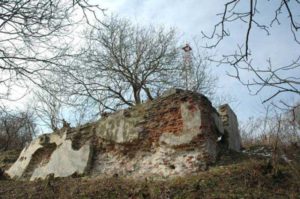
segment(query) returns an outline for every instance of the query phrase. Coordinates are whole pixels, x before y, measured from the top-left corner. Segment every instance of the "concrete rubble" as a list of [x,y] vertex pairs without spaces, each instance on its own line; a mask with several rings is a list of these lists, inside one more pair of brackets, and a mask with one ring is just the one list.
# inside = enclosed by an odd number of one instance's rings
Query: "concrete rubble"
[[36,180],[37,179],[44,179],[50,174],[56,177],[64,177],[73,175],[110,176],[117,175],[121,176],[144,177],[149,176],[166,177],[184,175],[208,169],[209,165],[215,162],[221,150],[229,149],[239,151],[241,146],[237,119],[234,113],[228,105],[224,105],[219,108],[219,113],[205,96],[198,93],[176,89],[172,89],[160,97],[152,101],[110,114],[96,122],[74,128],[66,127],[50,134],[41,135],[24,148],[16,162],[6,172],[11,178]]

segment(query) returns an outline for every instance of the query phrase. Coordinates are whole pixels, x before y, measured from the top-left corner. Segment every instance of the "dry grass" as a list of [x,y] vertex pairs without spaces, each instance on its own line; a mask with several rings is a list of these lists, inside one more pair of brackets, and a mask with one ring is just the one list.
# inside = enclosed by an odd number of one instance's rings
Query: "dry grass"
[[269,163],[268,158],[257,155],[248,155],[244,153],[236,153],[230,152],[222,154],[218,163],[210,168],[209,171],[199,173],[192,175],[159,181],[151,179],[141,179],[137,180],[120,178],[95,178],[89,177],[48,179],[44,181],[28,182],[5,180],[0,180],[0,198],[300,198],[300,180],[295,171],[300,171],[300,148],[289,148],[289,153],[296,168],[291,168],[291,166],[284,161],[280,162],[278,175],[274,176],[272,173],[272,167]]
[[6,151],[0,151],[0,168],[4,169],[8,169],[17,159],[21,151],[19,150],[10,150]]

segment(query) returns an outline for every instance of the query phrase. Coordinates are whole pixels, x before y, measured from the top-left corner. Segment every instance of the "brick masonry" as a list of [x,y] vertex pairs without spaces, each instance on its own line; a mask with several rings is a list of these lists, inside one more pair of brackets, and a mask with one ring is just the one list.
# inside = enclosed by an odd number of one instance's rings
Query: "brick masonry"
[[[55,140],[54,144],[59,143],[51,156],[47,156],[49,160],[35,163],[33,167],[29,159],[25,165],[21,164],[25,172],[28,165],[32,168],[32,172],[35,173],[35,177],[30,179],[45,178],[50,172],[54,172],[54,176],[67,176],[71,173],[65,173],[60,170],[51,170],[50,168],[60,168],[59,162],[55,161],[57,157],[66,157],[60,147],[64,146],[71,141],[72,147],[67,148],[68,153],[75,156],[67,158],[73,161],[79,153],[89,153],[83,155],[90,158],[77,159],[84,162],[77,163],[67,162],[63,167],[69,167],[80,174],[113,176],[117,175],[137,177],[153,176],[162,177],[168,177],[192,173],[207,169],[216,159],[220,148],[224,149],[224,146],[220,147],[221,142],[218,142],[218,138],[222,137],[225,132],[234,131],[234,133],[229,133],[230,140],[237,142],[233,136],[239,136],[237,129],[237,124],[236,117],[228,105],[222,109],[222,117],[207,98],[203,95],[189,91],[174,89],[172,91],[152,101],[133,107],[110,114],[96,122],[73,128],[64,128],[59,131],[44,136],[48,136],[50,141]],[[21,155],[25,157],[34,157],[35,148],[48,147],[40,144],[38,138],[28,148],[24,149]],[[229,129],[228,125],[224,128],[221,118],[227,118],[233,124]],[[12,168],[8,173],[12,177],[16,177]],[[18,177],[24,176],[22,173],[18,172]],[[14,164],[21,165],[18,161]],[[80,164],[80,169],[75,166]],[[60,137],[54,139],[53,136]],[[50,166],[45,165],[46,162]]]

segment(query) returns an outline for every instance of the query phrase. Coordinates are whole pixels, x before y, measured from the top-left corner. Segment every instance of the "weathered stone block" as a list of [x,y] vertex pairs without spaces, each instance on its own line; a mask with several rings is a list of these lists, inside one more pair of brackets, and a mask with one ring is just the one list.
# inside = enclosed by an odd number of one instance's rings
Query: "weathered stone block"
[[83,145],[79,150],[74,150],[72,147],[72,140],[66,140],[59,146],[57,148],[51,155],[48,163],[42,166],[38,165],[34,170],[30,180],[41,179],[45,179],[49,174],[53,174],[55,178],[56,177],[66,177],[76,173],[77,174],[82,174],[85,172],[89,165],[88,166],[91,151],[90,150],[90,144]]
[[[66,132],[61,135],[55,133],[43,135],[33,140],[30,145],[24,148],[20,155],[18,159],[6,172],[11,178],[15,178],[28,177],[32,180],[39,178],[45,179],[48,174],[54,174],[54,177],[64,177],[72,175],[73,173],[82,174],[89,165],[90,152],[90,145],[88,144],[85,145],[78,150],[74,150],[72,147],[72,140],[66,140]],[[52,150],[47,150],[51,146]]]
[[[108,117],[103,120],[100,120],[96,128],[96,135],[106,140],[112,141],[118,143],[124,143],[131,142],[138,139],[141,131],[141,128],[137,127],[137,123],[142,119],[139,117],[131,117],[129,116],[128,111],[122,110]],[[127,114],[124,115],[124,113],[127,113]]]
[[228,148],[236,151],[240,151],[241,145],[241,140],[238,127],[238,123],[237,118],[235,114],[232,110],[228,104],[226,104],[219,107],[219,112],[223,123],[224,129],[227,134]]

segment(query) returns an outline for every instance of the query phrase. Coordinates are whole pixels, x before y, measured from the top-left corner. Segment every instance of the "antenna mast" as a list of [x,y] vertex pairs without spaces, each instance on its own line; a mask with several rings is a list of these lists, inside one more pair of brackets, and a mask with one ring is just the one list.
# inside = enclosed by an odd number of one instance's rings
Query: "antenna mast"
[[191,78],[192,72],[192,62],[191,53],[192,49],[189,44],[186,44],[182,49],[184,50],[183,63],[183,78],[185,82],[184,81],[184,86],[186,90],[189,90],[191,85],[190,84],[189,78]]

